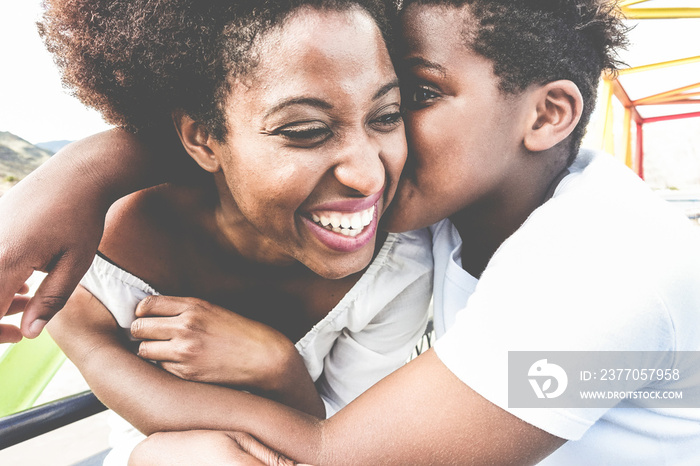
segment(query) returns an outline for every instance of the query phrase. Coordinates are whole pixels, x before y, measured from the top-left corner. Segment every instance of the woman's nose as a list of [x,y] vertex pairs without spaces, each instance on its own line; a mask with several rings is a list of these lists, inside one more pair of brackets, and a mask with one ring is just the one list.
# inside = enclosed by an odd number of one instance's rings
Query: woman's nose
[[381,156],[381,146],[369,137],[362,137],[358,136],[342,150],[340,159],[334,170],[335,177],[342,184],[366,196],[376,193],[384,187],[386,175],[384,163]]

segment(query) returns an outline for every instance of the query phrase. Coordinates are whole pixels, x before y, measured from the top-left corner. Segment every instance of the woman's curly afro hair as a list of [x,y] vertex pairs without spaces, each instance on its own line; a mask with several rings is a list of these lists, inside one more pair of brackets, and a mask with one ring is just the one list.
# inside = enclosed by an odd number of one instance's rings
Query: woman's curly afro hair
[[582,117],[571,137],[570,162],[574,159],[594,107],[599,79],[604,70],[614,72],[620,64],[615,51],[627,45],[627,28],[614,0],[406,0],[404,4],[433,4],[467,8],[468,14],[465,18],[464,44],[482,56],[492,61],[495,73],[498,77],[501,91],[513,94],[521,92],[532,84],[543,84],[561,79],[571,80],[577,85],[583,96],[584,107]]
[[390,2],[381,0],[242,0],[45,0],[45,12],[38,26],[46,45],[62,72],[63,82],[83,103],[100,111],[107,121],[133,132],[169,124],[172,112],[178,108],[204,125],[213,137],[221,141],[227,132],[222,107],[228,94],[230,78],[248,72],[255,64],[252,50],[256,40],[274,27],[281,25],[290,14],[304,6],[337,11],[360,7],[373,16],[389,46],[390,26],[396,9]]

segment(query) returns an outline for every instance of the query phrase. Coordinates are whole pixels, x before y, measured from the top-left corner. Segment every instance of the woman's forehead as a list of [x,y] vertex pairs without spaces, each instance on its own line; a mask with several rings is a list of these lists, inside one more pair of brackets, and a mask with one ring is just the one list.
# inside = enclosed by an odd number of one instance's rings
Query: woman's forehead
[[309,94],[335,88],[349,92],[365,92],[368,88],[373,93],[393,79],[395,75],[390,57],[380,31],[370,15],[359,9],[343,11],[331,11],[306,8],[296,13],[286,21],[282,27],[270,32],[259,44],[256,53],[256,65],[251,74],[240,81],[245,91],[260,94],[259,98],[268,101],[278,100],[286,94]]
[[291,59],[315,49],[331,50],[334,46],[338,51],[338,58],[342,57],[343,52],[348,44],[363,42],[371,38],[374,48],[387,49],[377,24],[369,13],[359,8],[349,8],[344,10],[319,9],[306,6],[298,9],[278,26],[269,30],[256,41],[254,49],[256,56],[261,63],[283,56]]

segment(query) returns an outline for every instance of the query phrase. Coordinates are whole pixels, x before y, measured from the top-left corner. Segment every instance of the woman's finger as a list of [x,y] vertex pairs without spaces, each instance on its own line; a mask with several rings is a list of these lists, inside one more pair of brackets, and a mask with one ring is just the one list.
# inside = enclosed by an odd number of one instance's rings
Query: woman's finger
[[173,343],[169,341],[154,341],[148,340],[146,341],[142,341],[139,345],[138,356],[144,359],[160,362],[160,363],[169,362],[178,363],[177,356]]
[[134,338],[142,340],[171,340],[176,334],[177,328],[177,321],[171,317],[146,317],[136,319],[131,325],[131,333]]
[[137,306],[135,313],[137,317],[154,316],[159,316],[163,317],[176,316],[189,309],[193,306],[196,300],[186,298],[157,295],[152,295],[143,299]]

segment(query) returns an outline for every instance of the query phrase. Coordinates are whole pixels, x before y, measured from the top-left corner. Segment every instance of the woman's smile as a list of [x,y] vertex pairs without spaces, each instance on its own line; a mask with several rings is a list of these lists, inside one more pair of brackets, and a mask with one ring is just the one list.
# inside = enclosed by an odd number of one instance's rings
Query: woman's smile
[[384,192],[384,188],[373,195],[362,199],[352,199],[330,202],[319,205],[310,211],[310,216],[302,216],[311,231],[321,243],[333,250],[341,252],[352,252],[362,248],[370,242],[376,235],[379,206]]

